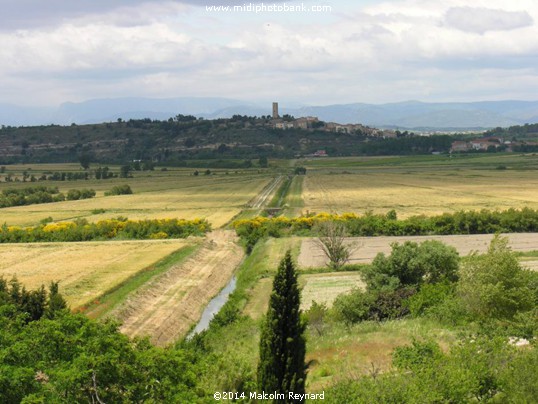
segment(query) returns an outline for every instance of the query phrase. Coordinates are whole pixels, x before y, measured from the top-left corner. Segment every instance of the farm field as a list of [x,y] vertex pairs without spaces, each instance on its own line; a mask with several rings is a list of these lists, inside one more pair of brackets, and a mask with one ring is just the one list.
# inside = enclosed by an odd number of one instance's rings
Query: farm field
[[[70,201],[5,208],[1,210],[0,221],[9,225],[28,226],[38,224],[41,220],[51,217],[54,221],[69,220],[84,218],[91,222],[121,216],[133,219],[186,218],[184,219],[205,218],[216,228],[225,224],[242,210],[243,206],[256,196],[272,180],[272,175],[251,170],[240,173],[226,175],[223,170],[216,175],[192,175],[193,170],[178,169],[163,172],[159,171],[135,173],[135,178],[62,182],[49,181],[36,183],[0,183],[0,190],[12,187],[21,188],[36,185],[57,186],[62,193],[70,189],[93,188],[97,193],[95,198],[76,201]],[[110,190],[114,185],[129,184],[133,191],[133,195],[104,196],[104,192]]]
[[243,250],[237,245],[235,236],[231,230],[217,230],[209,234],[200,249],[185,261],[173,266],[166,272],[141,287],[110,315],[122,321],[121,331],[130,336],[149,336],[154,344],[163,346],[175,342],[179,337],[184,335],[199,319],[203,310],[212,297],[218,293],[226,284],[243,257]]
[[[420,243],[426,240],[437,240],[451,246],[455,247],[461,256],[465,256],[474,251],[481,253],[486,252],[490,242],[495,235],[462,235],[440,236],[420,236],[388,237],[384,236],[376,237],[358,237],[346,239],[346,243],[351,246],[353,250],[350,260],[350,264],[366,264],[371,262],[378,253],[390,254],[391,250],[391,243],[402,243],[409,241]],[[317,268],[326,266],[328,261],[326,257],[316,243],[315,239],[303,239],[298,257],[298,265],[302,268]],[[533,251],[538,249],[538,233],[514,233],[512,234],[505,234],[510,240],[510,246],[514,252],[526,252]]]
[[150,241],[122,241],[66,243],[4,244],[0,244],[0,275],[9,280],[14,274],[27,289],[37,289],[43,284],[46,288],[52,281],[59,281],[61,292],[72,309],[76,308],[96,299],[104,292],[115,287],[142,270],[178,250],[195,242],[185,240],[154,240]]
[[[299,285],[302,289],[301,296],[301,310],[308,310],[311,306],[313,301],[331,307],[333,302],[338,295],[348,292],[354,288],[360,288],[364,286],[359,272],[328,272],[320,274],[301,274],[298,278]],[[269,299],[272,288],[272,279],[268,278],[263,278],[258,281],[253,290],[243,312],[256,320],[261,318],[267,311]]]
[[363,213],[370,210],[376,213],[383,213],[394,209],[401,218],[420,214],[431,215],[460,210],[501,209],[528,207],[538,209],[538,157],[531,155],[516,156],[512,155],[481,156],[459,157],[434,156],[412,157],[321,159],[302,162],[308,169],[303,187],[304,211],[341,213],[348,212]]

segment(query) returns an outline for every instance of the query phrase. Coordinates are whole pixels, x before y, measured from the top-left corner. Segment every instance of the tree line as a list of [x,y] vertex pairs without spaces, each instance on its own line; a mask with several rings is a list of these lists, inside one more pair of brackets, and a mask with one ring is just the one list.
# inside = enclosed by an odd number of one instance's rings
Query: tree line
[[351,213],[336,215],[324,213],[307,215],[296,218],[276,217],[270,218],[264,217],[235,221],[233,226],[249,252],[257,241],[266,237],[282,237],[291,235],[310,236],[317,236],[317,231],[319,224],[328,221],[335,221],[344,225],[348,236],[397,236],[430,235],[487,234],[514,232],[538,232],[538,211],[530,208],[516,209],[512,208],[504,211],[493,210],[467,211],[461,211],[433,216],[413,216],[406,219],[397,219],[397,213],[393,210],[383,214],[376,214],[368,212],[361,216]]
[[204,219],[187,220],[183,219],[150,219],[136,221],[121,217],[115,219],[103,220],[90,224],[86,219],[80,219],[73,222],[43,223],[34,227],[27,227],[9,226],[5,224],[0,227],[0,243],[60,242],[71,242],[118,239],[156,239],[185,238],[189,236],[201,236],[211,230],[211,225]]
[[64,194],[59,191],[57,187],[35,186],[37,187],[31,187],[16,189],[4,189],[0,195],[0,208],[8,207],[47,203],[58,202],[68,200],[75,200],[93,198],[96,194],[93,189],[76,189],[68,190],[67,194]]

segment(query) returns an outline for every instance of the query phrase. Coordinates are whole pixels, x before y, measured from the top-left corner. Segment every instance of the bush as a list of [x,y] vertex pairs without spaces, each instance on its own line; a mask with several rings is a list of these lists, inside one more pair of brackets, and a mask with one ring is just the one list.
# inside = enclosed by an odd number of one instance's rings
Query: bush
[[73,200],[88,199],[93,197],[97,194],[96,193],[93,189],[82,189],[80,190],[74,189],[68,191],[66,199],[69,200]]
[[313,329],[321,336],[323,333],[325,326],[326,319],[329,311],[327,307],[324,303],[319,304],[315,301],[312,301],[312,305],[308,310],[304,312],[304,316],[306,320],[308,327]]
[[420,285],[424,283],[436,283],[444,281],[457,281],[457,276],[459,257],[454,247],[447,246],[438,241],[430,240],[419,244],[408,241],[402,244],[393,243],[391,253],[387,258],[383,253],[379,253],[373,261],[371,266],[365,273],[365,279],[369,289],[380,289],[384,287],[395,288],[401,285]]
[[133,193],[133,192],[129,185],[126,184],[122,185],[115,186],[109,191],[105,192],[105,196],[122,195],[134,194]]
[[185,238],[191,235],[200,236],[210,230],[211,226],[206,220],[196,219],[192,220],[174,219],[144,220],[132,221],[122,217],[114,219],[97,221],[99,222],[89,224],[84,218],[71,222],[49,223],[33,227],[24,228],[4,225],[0,228],[0,243],[56,242],[61,241],[67,242],[114,239],[140,239],[163,238]]
[[409,298],[407,302],[407,305],[412,316],[417,317],[424,315],[432,311],[432,308],[443,304],[448,299],[454,298],[455,284],[444,282],[443,283],[423,285],[417,293]]
[[531,309],[535,304],[534,297],[528,285],[528,276],[521,266],[517,258],[508,247],[508,239],[497,235],[490,244],[487,254],[481,255],[473,255],[465,262],[460,271],[460,281],[458,285],[458,293],[464,305],[469,313],[481,320],[490,319],[511,319],[519,312]]
[[358,322],[370,319],[370,315],[371,309],[375,302],[375,294],[365,292],[359,289],[352,290],[352,292],[338,296],[334,301],[332,309],[337,319],[344,322],[348,326]]

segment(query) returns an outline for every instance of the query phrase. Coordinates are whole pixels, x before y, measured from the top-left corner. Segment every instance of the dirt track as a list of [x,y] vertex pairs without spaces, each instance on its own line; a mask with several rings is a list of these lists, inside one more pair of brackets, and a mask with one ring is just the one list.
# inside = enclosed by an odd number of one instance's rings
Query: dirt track
[[217,294],[226,284],[243,258],[243,250],[236,242],[236,237],[233,231],[217,230],[209,233],[201,248],[191,257],[184,262],[173,267],[157,279],[145,285],[140,289],[119,308],[112,315],[122,321],[121,331],[130,336],[149,336],[154,344],[162,346],[172,343],[180,336],[186,333],[193,324],[198,321],[204,308],[213,296]]
[[269,199],[273,194],[277,188],[283,180],[283,176],[280,176],[273,179],[269,184],[269,185],[264,188],[260,194],[256,196],[254,200],[250,203],[251,208],[255,208],[258,209],[264,207],[271,200]]
[[[370,263],[379,252],[389,254],[391,250],[390,244],[394,242],[414,241],[419,243],[426,240],[438,240],[455,247],[463,257],[473,251],[485,252],[494,235],[454,235],[452,236],[419,236],[397,237],[364,237],[350,238],[346,240],[349,244],[355,243],[357,247],[351,258],[350,263]],[[300,267],[322,267],[327,264],[327,260],[320,248],[315,243],[314,239],[307,239],[302,242],[298,263]],[[538,250],[538,233],[512,233],[504,235],[509,237],[511,247],[513,251],[520,252]],[[529,263],[528,267],[533,267],[534,263]]]

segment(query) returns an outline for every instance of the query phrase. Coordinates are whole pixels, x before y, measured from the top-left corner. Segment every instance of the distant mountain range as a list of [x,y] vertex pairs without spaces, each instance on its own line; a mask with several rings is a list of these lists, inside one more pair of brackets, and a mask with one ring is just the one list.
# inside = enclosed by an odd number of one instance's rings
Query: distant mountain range
[[[371,127],[423,130],[460,130],[494,128],[538,122],[538,101],[500,101],[457,103],[427,103],[415,101],[397,103],[377,104],[360,103],[322,106],[288,106],[281,104],[280,113],[292,115],[296,117],[309,116],[317,116],[320,120],[342,123],[360,123]],[[0,104],[0,125],[23,126],[50,124],[68,125],[72,123],[83,124],[116,121],[119,117],[125,120],[147,118],[163,120],[181,114],[202,117],[209,119],[230,117],[236,114],[253,116],[270,115],[272,106],[238,100],[222,98],[208,98],[183,97],[165,99],[135,98],[96,99],[77,103],[65,103],[56,108],[24,107],[8,104]]]

